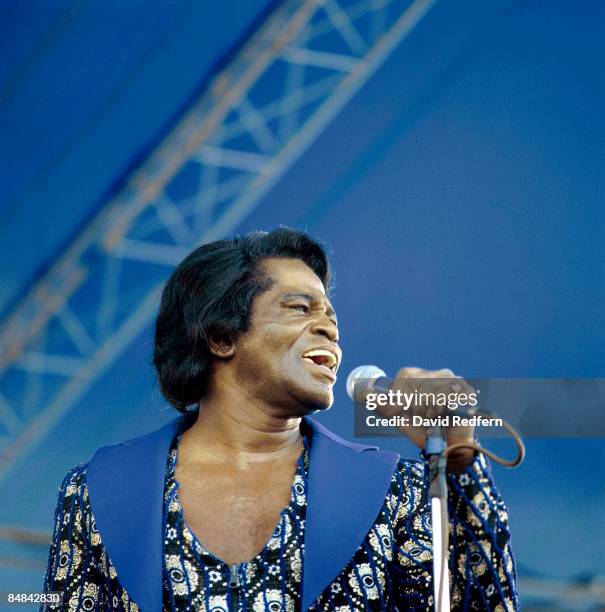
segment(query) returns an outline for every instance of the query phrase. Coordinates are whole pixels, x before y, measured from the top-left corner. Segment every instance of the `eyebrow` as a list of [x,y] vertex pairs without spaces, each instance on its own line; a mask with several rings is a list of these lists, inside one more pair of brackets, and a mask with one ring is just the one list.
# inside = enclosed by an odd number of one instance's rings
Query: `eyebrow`
[[[289,301],[293,299],[302,299],[306,301],[313,302],[319,301],[316,297],[310,294],[305,293],[301,292],[295,292],[291,293],[287,293],[282,297],[282,301]],[[335,311],[330,303],[328,301],[328,306],[326,309],[326,314],[333,317],[337,319]]]

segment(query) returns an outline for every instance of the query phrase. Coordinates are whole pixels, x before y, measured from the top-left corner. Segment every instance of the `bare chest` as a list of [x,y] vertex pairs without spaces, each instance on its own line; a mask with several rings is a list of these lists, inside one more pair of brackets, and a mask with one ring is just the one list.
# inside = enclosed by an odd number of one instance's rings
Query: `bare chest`
[[197,465],[176,470],[176,476],[179,483],[179,501],[183,511],[185,522],[205,548],[215,556],[229,564],[240,563],[251,560],[262,550],[273,533],[280,518],[280,512],[289,505],[293,478],[296,470],[296,465],[268,466],[254,466],[241,470],[219,465]]

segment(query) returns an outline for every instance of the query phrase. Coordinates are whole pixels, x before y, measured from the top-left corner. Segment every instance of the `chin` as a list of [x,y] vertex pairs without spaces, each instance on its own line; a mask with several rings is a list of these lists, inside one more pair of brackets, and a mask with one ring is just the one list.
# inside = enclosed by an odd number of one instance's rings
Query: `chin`
[[319,393],[313,394],[313,397],[309,397],[305,403],[308,408],[309,412],[306,414],[311,414],[327,410],[331,408],[334,400],[332,392],[331,391],[326,393]]
[[295,400],[297,407],[296,411],[302,413],[296,416],[304,416],[328,410],[334,402],[334,398],[332,386],[323,382],[318,384],[318,380],[312,380],[308,382],[299,380],[294,384],[289,387],[289,395],[291,400]]
[[328,411],[332,407],[332,403],[328,405],[321,406],[313,409],[309,412],[306,414],[310,415],[313,415],[319,413]]

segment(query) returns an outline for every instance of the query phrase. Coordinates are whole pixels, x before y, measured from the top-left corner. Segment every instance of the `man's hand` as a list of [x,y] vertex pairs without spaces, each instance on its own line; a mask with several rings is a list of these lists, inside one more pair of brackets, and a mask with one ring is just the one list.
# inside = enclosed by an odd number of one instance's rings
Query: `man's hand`
[[[462,378],[457,376],[450,369],[444,369],[433,371],[415,367],[405,367],[398,371],[392,386],[393,391],[399,390],[403,393],[428,393],[449,395],[455,393],[464,394],[475,393],[474,389]],[[463,448],[452,451],[448,456],[448,471],[460,472],[472,462],[474,455],[474,450],[469,448]],[[446,431],[446,441],[448,446],[464,442],[474,442],[474,427],[450,426]],[[420,407],[416,406],[409,416],[417,415],[427,418],[434,418],[440,415],[459,414],[446,406],[432,405],[424,405]],[[398,428],[420,449],[424,448],[428,432],[428,426],[411,426]],[[402,414],[399,409],[389,406],[376,409],[382,414],[389,416],[396,414]]]

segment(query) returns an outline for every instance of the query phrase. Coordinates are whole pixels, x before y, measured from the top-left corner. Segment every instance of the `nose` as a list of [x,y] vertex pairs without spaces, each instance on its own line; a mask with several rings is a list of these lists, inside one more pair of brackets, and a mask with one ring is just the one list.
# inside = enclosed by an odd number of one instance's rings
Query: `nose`
[[339,339],[339,334],[337,325],[324,313],[323,316],[317,318],[313,326],[312,331],[323,336],[332,342],[337,343]]

